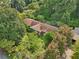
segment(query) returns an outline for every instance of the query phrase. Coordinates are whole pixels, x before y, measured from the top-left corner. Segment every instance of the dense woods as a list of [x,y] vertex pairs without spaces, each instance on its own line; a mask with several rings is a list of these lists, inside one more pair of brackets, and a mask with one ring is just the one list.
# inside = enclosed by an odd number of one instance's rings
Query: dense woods
[[[79,40],[77,40],[73,45],[73,38],[72,38],[74,33],[73,32],[74,28],[79,27],[79,0],[0,0],[0,50],[1,48],[4,52],[5,50],[6,56],[7,54],[8,59],[67,59],[67,57],[66,53],[67,49],[71,49],[74,52],[72,56],[71,55],[71,59],[79,59]],[[29,28],[32,26],[27,26],[29,25],[25,24],[24,19],[27,19],[25,18],[33,19],[37,21],[41,22],[45,24],[45,23],[50,25],[53,26],[57,27],[57,30],[52,31],[48,31],[44,33],[33,30],[35,29]]]

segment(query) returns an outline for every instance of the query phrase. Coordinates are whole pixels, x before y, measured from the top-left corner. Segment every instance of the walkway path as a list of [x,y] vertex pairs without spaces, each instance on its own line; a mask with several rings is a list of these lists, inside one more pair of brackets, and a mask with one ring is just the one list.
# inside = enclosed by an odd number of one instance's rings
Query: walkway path
[[73,51],[72,50],[68,48],[65,53],[66,53],[66,59],[71,59],[72,55],[73,55]]

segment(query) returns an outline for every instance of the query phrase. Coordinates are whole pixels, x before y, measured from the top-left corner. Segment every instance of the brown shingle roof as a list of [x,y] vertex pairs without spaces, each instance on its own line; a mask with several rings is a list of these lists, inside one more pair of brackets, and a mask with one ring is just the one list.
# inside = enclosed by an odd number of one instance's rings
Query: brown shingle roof
[[28,19],[24,19],[25,24],[27,24],[29,26],[33,26],[39,23],[39,22],[32,19],[26,18]]
[[46,32],[47,31],[45,27],[40,24],[37,24],[37,25],[30,27],[33,29],[40,32]]
[[45,23],[42,23],[38,21],[31,19],[28,18],[23,21],[33,29],[40,32],[46,32],[53,31],[57,30],[57,27],[49,25]]

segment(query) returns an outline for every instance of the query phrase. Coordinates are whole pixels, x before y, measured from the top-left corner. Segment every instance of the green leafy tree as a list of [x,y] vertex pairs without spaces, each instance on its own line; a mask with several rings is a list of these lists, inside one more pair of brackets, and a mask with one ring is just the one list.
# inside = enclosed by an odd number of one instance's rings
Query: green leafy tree
[[33,59],[37,59],[37,57],[41,55],[44,51],[44,44],[43,40],[38,37],[35,33],[29,33],[25,35],[24,36],[21,41],[20,41],[18,46],[15,46],[13,51],[16,53],[12,54],[14,53],[11,54],[12,58],[12,59],[15,58],[19,59],[28,58]]
[[6,53],[10,53],[12,51],[12,47],[15,45],[15,41],[3,39],[1,40],[0,38],[0,48],[3,50],[8,52]]
[[71,16],[72,14],[72,18],[78,19],[77,18],[79,19],[79,2],[78,4],[79,0],[76,0],[76,8],[74,12],[72,12]]
[[40,7],[38,3],[39,2],[32,2],[32,3],[25,7],[24,12],[25,14],[26,12],[26,16],[30,18],[34,18],[33,19],[35,18],[34,14]]
[[0,0],[0,7],[10,7],[10,0]]
[[[72,12],[76,9],[76,0],[43,0],[43,2],[42,6],[39,7],[41,7],[40,10],[39,9],[36,13],[36,15],[43,15],[44,16],[46,21],[61,21],[62,22],[68,24],[68,23],[70,20],[70,16]],[[47,19],[48,20],[46,20],[46,19]]]
[[14,8],[20,12],[23,12],[23,9],[25,5],[25,1],[23,0],[11,0],[11,7]]
[[32,3],[32,0],[25,0],[25,2],[26,6],[31,3]]
[[23,23],[17,15],[17,11],[15,9],[9,8],[0,8],[0,39],[4,39],[13,40],[17,40],[17,41],[21,39],[21,38],[24,34],[26,32],[25,27]]
[[53,39],[54,33],[52,32],[47,32],[49,33],[45,33],[43,37],[44,43],[45,41],[45,46],[47,47],[51,42]]

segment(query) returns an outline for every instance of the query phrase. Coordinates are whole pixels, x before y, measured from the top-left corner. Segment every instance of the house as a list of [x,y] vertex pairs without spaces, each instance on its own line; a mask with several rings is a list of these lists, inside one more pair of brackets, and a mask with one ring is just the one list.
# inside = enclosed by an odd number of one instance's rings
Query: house
[[36,31],[42,33],[40,32],[46,33],[44,32],[56,31],[58,28],[54,26],[52,26],[48,24],[37,21],[32,19],[26,18],[25,20],[24,18],[24,23],[28,25],[29,26],[31,26],[29,27]]
[[[43,23],[32,19],[26,18],[25,20],[24,18],[24,23],[28,25],[29,26],[31,26],[29,27],[36,31],[40,34],[40,33],[44,33],[53,31],[57,31],[59,29],[57,27],[49,25],[50,24]],[[73,31],[73,37],[72,38],[73,42],[74,42],[79,39],[79,28],[75,28]]]
[[32,19],[26,18],[25,20],[24,18],[24,23],[28,25],[29,26],[33,26],[39,23],[39,22]]

